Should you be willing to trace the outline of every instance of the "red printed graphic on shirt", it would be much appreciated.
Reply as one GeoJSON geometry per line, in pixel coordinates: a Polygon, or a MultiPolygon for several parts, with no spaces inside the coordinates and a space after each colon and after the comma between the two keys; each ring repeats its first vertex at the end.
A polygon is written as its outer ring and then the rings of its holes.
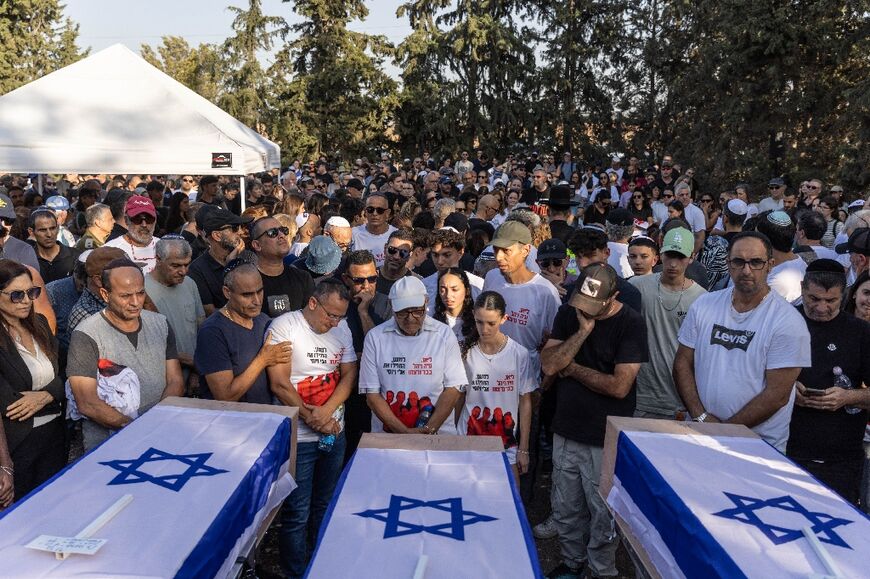
{"type": "MultiPolygon", "coordinates": [[[[417,423],[424,418],[428,420],[427,416],[421,417],[421,414],[428,412],[429,416],[434,410],[434,406],[429,396],[420,397],[416,391],[409,391],[406,395],[405,391],[394,392],[390,390],[386,392],[386,401],[394,415],[408,428],[413,428],[422,426],[426,423],[417,423]]],[[[384,431],[389,431],[386,427],[384,431]]]]}
{"type": "Polygon", "coordinates": [[[487,407],[474,406],[467,421],[467,435],[486,435],[499,436],[502,438],[505,448],[510,448],[518,445],[515,433],[516,423],[511,412],[503,412],[502,407],[497,407],[493,410],[487,407]]]}
{"type": "Polygon", "coordinates": [[[322,406],[330,397],[338,384],[340,378],[340,374],[337,370],[330,373],[319,376],[307,377],[298,383],[296,388],[304,403],[316,406],[322,406]]]}

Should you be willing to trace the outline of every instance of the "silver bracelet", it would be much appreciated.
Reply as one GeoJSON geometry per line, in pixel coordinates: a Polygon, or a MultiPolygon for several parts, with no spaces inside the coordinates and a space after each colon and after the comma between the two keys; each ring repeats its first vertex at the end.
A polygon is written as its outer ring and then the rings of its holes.
{"type": "Polygon", "coordinates": [[[6,474],[10,476],[14,476],[14,470],[12,467],[4,466],[0,466],[0,471],[2,471],[6,473],[6,474]]]}

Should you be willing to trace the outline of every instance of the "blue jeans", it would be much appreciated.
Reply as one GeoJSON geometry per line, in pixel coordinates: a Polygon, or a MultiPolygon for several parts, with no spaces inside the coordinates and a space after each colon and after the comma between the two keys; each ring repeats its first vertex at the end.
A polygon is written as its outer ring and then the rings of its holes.
{"type": "Polygon", "coordinates": [[[285,573],[291,578],[300,577],[304,574],[309,558],[309,531],[312,543],[316,540],[323,517],[331,499],[342,470],[346,441],[343,431],[336,439],[332,450],[327,453],[318,450],[318,442],[306,442],[297,444],[296,469],[295,481],[298,485],[285,501],[280,514],[281,526],[279,537],[280,560],[285,573]]]}

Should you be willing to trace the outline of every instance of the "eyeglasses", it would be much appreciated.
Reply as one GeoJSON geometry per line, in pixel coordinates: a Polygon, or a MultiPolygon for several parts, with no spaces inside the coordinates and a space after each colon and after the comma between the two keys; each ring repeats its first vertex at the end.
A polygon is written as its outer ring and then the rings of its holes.
{"type": "Polygon", "coordinates": [[[540,267],[545,269],[552,267],[561,267],[564,262],[564,259],[545,259],[541,260],[537,260],[540,267]]]}
{"type": "Polygon", "coordinates": [[[30,301],[34,301],[40,297],[42,288],[37,285],[26,290],[0,291],[0,294],[7,295],[10,297],[10,302],[18,304],[24,301],[25,295],[30,301]]]}
{"type": "Polygon", "coordinates": [[[819,186],[811,185],[810,185],[805,186],[809,189],[814,190],[816,190],[820,188],[819,186]]]}
{"type": "Polygon", "coordinates": [[[405,248],[400,248],[389,246],[386,249],[388,254],[394,256],[398,254],[401,259],[407,259],[410,255],[410,250],[405,248]]]}
{"type": "Polygon", "coordinates": [[[352,282],[357,285],[361,285],[367,282],[370,284],[375,284],[378,278],[377,274],[372,276],[362,277],[351,277],[352,282]]]}
{"type": "Polygon", "coordinates": [[[329,312],[321,302],[317,302],[317,306],[321,308],[326,314],[329,319],[335,322],[340,322],[346,319],[347,316],[345,315],[334,314],[329,312]]]}
{"type": "Polygon", "coordinates": [[[270,228],[260,233],[254,240],[258,240],[265,235],[273,239],[277,237],[279,233],[284,235],[285,237],[289,235],[289,228],[285,226],[276,227],[270,228]]]}
{"type": "Polygon", "coordinates": [[[131,223],[137,225],[148,224],[152,224],[156,222],[156,218],[150,215],[145,214],[141,214],[134,217],[130,217],[129,219],[131,223]]]}
{"type": "Polygon", "coordinates": [[[379,215],[385,214],[384,213],[389,209],[378,207],[369,206],[365,208],[365,212],[370,215],[376,213],[379,215]]]}
{"type": "Polygon", "coordinates": [[[740,258],[729,258],[728,263],[731,268],[738,270],[742,270],[748,264],[751,270],[762,270],[769,260],[758,258],[754,258],[747,260],[740,258]]]}
{"type": "Polygon", "coordinates": [[[411,317],[418,319],[423,317],[426,312],[426,307],[421,307],[417,308],[408,308],[394,313],[396,317],[405,320],[411,317]]]}

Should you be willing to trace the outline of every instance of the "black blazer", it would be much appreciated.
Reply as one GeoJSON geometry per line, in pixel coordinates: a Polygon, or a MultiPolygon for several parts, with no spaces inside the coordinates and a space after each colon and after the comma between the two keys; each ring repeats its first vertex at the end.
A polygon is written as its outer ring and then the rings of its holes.
{"type": "MultiPolygon", "coordinates": [[[[32,378],[27,366],[16,348],[10,352],[0,347],[0,414],[2,414],[3,424],[10,453],[24,440],[33,428],[33,418],[25,421],[10,421],[6,416],[6,408],[22,396],[21,392],[32,390],[32,378]]],[[[58,374],[58,367],[57,362],[53,361],[55,377],[43,390],[51,394],[54,399],[35,415],[42,416],[62,412],[65,395],[65,388],[58,374]]],[[[47,320],[41,315],[37,315],[37,324],[49,331],[51,338],[51,346],[56,356],[58,346],[57,341],[50,331],[47,320]]]]}

